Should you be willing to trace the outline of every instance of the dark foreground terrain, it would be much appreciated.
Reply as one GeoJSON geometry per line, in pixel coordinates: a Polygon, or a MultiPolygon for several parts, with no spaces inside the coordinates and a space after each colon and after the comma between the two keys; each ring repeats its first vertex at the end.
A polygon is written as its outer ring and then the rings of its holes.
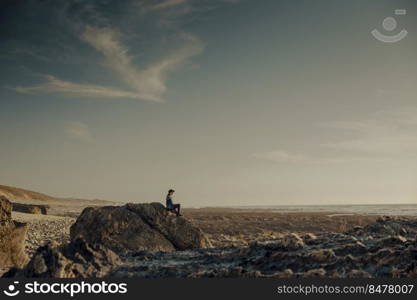
{"type": "Polygon", "coordinates": [[[5,276],[54,277],[142,277],[146,278],[169,277],[282,277],[287,278],[312,277],[417,277],[417,217],[386,217],[369,215],[314,213],[283,213],[264,210],[214,209],[189,209],[184,211],[184,217],[178,218],[168,212],[160,205],[141,204],[121,207],[89,209],[82,218],[18,213],[10,214],[13,219],[27,224],[26,254],[30,262],[25,269],[2,268],[5,276]],[[195,239],[188,236],[190,230],[196,233],[195,239]],[[70,227],[78,221],[70,237],[70,227]],[[144,236],[135,236],[138,231],[144,236]],[[205,242],[206,236],[210,242],[205,242]]]}
{"type": "Polygon", "coordinates": [[[392,218],[386,217],[377,219],[375,223],[371,223],[365,226],[356,226],[345,233],[335,232],[327,232],[296,234],[297,233],[278,234],[272,239],[260,241],[254,241],[247,246],[236,246],[167,253],[152,253],[144,251],[127,255],[123,258],[126,264],[114,270],[109,276],[126,277],[144,277],[148,278],[163,277],[279,277],[287,278],[316,277],[417,277],[417,243],[416,239],[417,220],[413,218],[392,218]]]}

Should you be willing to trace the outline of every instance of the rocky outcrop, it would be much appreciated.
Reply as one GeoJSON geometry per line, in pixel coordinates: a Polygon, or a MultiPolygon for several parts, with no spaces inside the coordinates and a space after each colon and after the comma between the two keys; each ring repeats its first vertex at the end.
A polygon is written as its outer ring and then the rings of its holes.
{"type": "Polygon", "coordinates": [[[16,203],[12,203],[13,209],[13,211],[22,212],[22,213],[39,214],[47,215],[47,210],[48,212],[49,206],[47,205],[38,205],[28,204],[16,203]]]}
{"type": "Polygon", "coordinates": [[[10,201],[6,198],[4,196],[0,196],[0,222],[3,223],[7,223],[11,221],[11,215],[12,205],[10,201]]]}
{"type": "Polygon", "coordinates": [[[27,257],[24,251],[25,247],[25,239],[27,231],[27,227],[25,223],[14,222],[11,217],[12,205],[10,201],[3,196],[0,196],[0,268],[5,268],[14,266],[19,267],[24,266],[27,262],[27,257]]]}
{"type": "Polygon", "coordinates": [[[153,251],[163,251],[186,250],[211,247],[211,243],[201,230],[193,225],[183,217],[178,217],[167,211],[163,205],[159,203],[152,203],[148,204],[128,204],[121,206],[91,207],[84,209],[74,225],[70,229],[71,241],[80,238],[84,239],[90,243],[99,243],[111,249],[117,253],[124,253],[144,250],[153,251]]]}
{"type": "Polygon", "coordinates": [[[89,244],[80,238],[67,245],[63,245],[59,246],[55,241],[38,248],[26,268],[20,270],[16,269],[10,271],[3,276],[5,277],[25,277],[58,278],[80,278],[103,277],[107,275],[114,267],[118,266],[121,262],[119,258],[115,253],[99,244],[89,244]]]}
{"type": "Polygon", "coordinates": [[[255,242],[246,247],[239,247],[204,249],[184,253],[172,252],[157,253],[139,252],[126,257],[126,263],[119,268],[114,269],[110,275],[117,277],[142,277],[146,278],[187,277],[252,277],[275,278],[379,278],[417,277],[417,241],[415,233],[417,229],[417,218],[406,217],[402,218],[394,218],[382,218],[373,224],[342,233],[325,232],[313,234],[286,234],[268,241],[261,241],[255,242]]]}
{"type": "Polygon", "coordinates": [[[356,226],[348,233],[355,235],[359,235],[368,234],[369,236],[376,237],[386,236],[393,235],[408,236],[413,236],[417,235],[417,218],[402,217],[382,216],[377,219],[376,222],[369,224],[364,227],[360,226],[356,226]]]}

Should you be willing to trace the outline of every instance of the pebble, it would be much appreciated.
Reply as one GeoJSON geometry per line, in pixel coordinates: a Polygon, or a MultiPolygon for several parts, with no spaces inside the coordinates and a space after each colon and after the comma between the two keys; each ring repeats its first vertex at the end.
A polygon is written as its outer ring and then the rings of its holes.
{"type": "Polygon", "coordinates": [[[12,216],[13,220],[25,223],[28,225],[28,230],[26,240],[26,251],[29,257],[31,257],[38,247],[45,245],[48,241],[55,241],[59,243],[67,243],[69,240],[69,230],[71,226],[75,221],[75,218],[46,215],[38,215],[14,212],[12,216]]]}

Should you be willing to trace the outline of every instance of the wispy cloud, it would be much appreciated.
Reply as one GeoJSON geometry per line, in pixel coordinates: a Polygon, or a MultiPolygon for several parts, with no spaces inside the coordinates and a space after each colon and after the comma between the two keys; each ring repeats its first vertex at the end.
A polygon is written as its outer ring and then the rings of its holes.
{"type": "Polygon", "coordinates": [[[273,151],[253,154],[253,157],[266,160],[277,163],[301,164],[321,164],[338,163],[345,162],[347,159],[320,157],[316,157],[308,155],[303,154],[291,153],[287,151],[283,150],[277,150],[273,151]]]}
{"type": "Polygon", "coordinates": [[[417,152],[417,137],[415,133],[417,129],[417,110],[399,109],[393,111],[380,111],[372,115],[369,120],[358,122],[334,122],[322,124],[322,126],[330,128],[346,130],[351,131],[356,137],[340,141],[324,143],[320,146],[346,152],[357,155],[388,156],[395,157],[414,156],[417,152]]]}
{"type": "Polygon", "coordinates": [[[22,93],[34,94],[45,93],[61,93],[70,95],[83,97],[104,98],[125,98],[140,99],[141,97],[136,93],[105,86],[90,84],[75,83],[73,82],[61,80],[50,75],[40,75],[48,81],[37,85],[27,86],[19,86],[15,88],[16,91],[22,93]]]}
{"type": "Polygon", "coordinates": [[[128,54],[128,49],[120,40],[120,34],[115,30],[108,28],[99,28],[87,26],[82,36],[83,41],[84,40],[98,51],[103,54],[107,67],[118,75],[122,81],[128,85],[139,97],[146,100],[161,101],[163,96],[167,89],[166,84],[167,75],[170,71],[174,71],[176,67],[187,61],[188,58],[200,54],[203,49],[203,45],[201,41],[192,35],[183,33],[178,36],[184,42],[184,46],[178,49],[173,50],[169,55],[141,70],[136,69],[132,62],[132,58],[128,54]]]}
{"type": "Polygon", "coordinates": [[[65,125],[65,133],[70,137],[79,140],[83,142],[90,143],[93,141],[93,137],[88,126],[85,123],[77,121],[73,121],[71,122],[67,122],[65,125]]]}
{"type": "Polygon", "coordinates": [[[338,142],[321,144],[322,146],[340,151],[349,152],[356,155],[369,155],[370,157],[385,156],[400,158],[411,155],[415,156],[417,152],[417,137],[406,134],[400,134],[396,135],[377,136],[379,135],[363,137],[356,139],[338,142]]]}
{"type": "Polygon", "coordinates": [[[48,81],[37,85],[27,86],[19,86],[15,90],[21,93],[58,93],[88,97],[121,98],[139,99],[159,102],[163,101],[163,97],[167,89],[166,81],[170,72],[174,71],[180,65],[184,63],[191,57],[200,54],[203,50],[203,44],[199,39],[192,35],[184,33],[178,34],[178,38],[183,42],[183,46],[173,50],[164,57],[142,69],[136,68],[129,53],[128,47],[121,42],[121,34],[113,28],[101,28],[90,26],[86,26],[80,38],[102,54],[105,62],[104,66],[118,77],[129,89],[123,89],[86,83],[77,83],[60,79],[50,75],[42,75],[48,81]]]}
{"type": "Polygon", "coordinates": [[[137,5],[139,9],[139,13],[143,16],[149,13],[160,17],[159,24],[172,29],[174,27],[178,25],[186,15],[191,15],[194,20],[200,14],[220,8],[225,4],[236,4],[240,2],[240,0],[169,0],[162,0],[158,1],[152,0],[138,1],[137,5]]]}
{"type": "Polygon", "coordinates": [[[264,159],[277,163],[300,164],[331,164],[336,163],[393,162],[417,160],[417,137],[415,133],[417,130],[417,111],[412,109],[398,109],[393,111],[380,111],[371,115],[369,119],[360,121],[340,121],[321,123],[319,127],[325,127],[333,130],[341,136],[346,136],[344,133],[348,132],[351,137],[340,140],[336,134],[334,139],[339,139],[336,141],[331,141],[317,145],[313,145],[309,152],[300,153],[295,151],[280,149],[268,152],[253,154],[253,157],[264,159]],[[320,153],[320,155],[314,155],[310,153],[320,153]]]}
{"type": "Polygon", "coordinates": [[[307,157],[303,155],[291,154],[285,151],[281,150],[275,150],[277,151],[272,151],[268,152],[260,153],[253,154],[254,157],[264,159],[275,162],[280,163],[303,163],[308,161],[307,157]]]}
{"type": "Polygon", "coordinates": [[[176,6],[183,4],[187,2],[187,0],[162,0],[164,1],[160,1],[160,3],[149,5],[147,8],[147,10],[157,10],[164,9],[176,6]]]}
{"type": "MultiPolygon", "coordinates": [[[[139,2],[139,6],[140,6],[142,12],[157,11],[181,6],[186,5],[191,5],[200,3],[200,5],[202,1],[184,0],[161,0],[159,1],[151,0],[146,2],[139,2]]],[[[241,1],[239,0],[221,0],[216,2],[222,2],[235,4],[241,1]]],[[[206,4],[209,3],[213,4],[217,1],[207,1],[206,4]]]]}

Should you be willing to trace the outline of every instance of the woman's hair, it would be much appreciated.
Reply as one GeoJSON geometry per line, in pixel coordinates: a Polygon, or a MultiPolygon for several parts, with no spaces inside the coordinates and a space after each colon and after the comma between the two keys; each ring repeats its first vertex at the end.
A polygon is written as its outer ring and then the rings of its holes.
{"type": "Polygon", "coordinates": [[[172,189],[169,189],[168,194],[174,192],[176,191],[172,189]]]}

